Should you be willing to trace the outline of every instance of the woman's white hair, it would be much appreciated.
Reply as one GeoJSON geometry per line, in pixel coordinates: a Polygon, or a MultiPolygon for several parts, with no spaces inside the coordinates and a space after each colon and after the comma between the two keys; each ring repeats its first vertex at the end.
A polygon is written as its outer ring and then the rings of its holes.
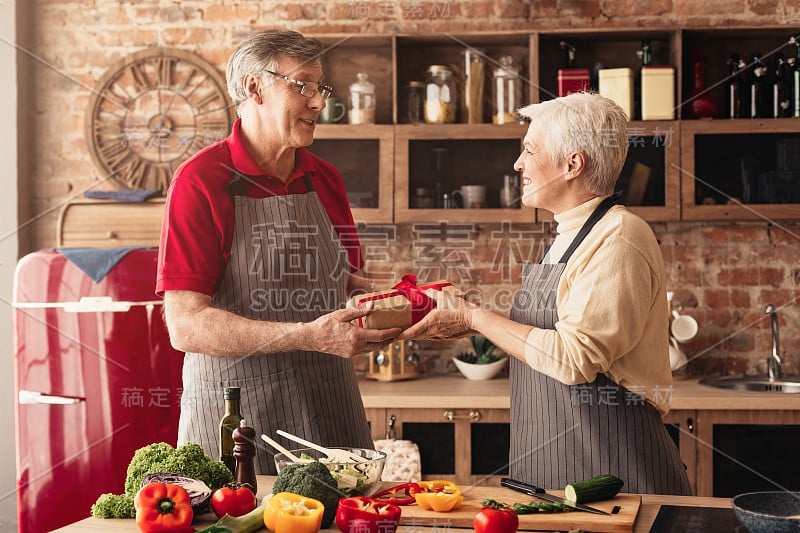
{"type": "Polygon", "coordinates": [[[228,91],[238,111],[241,106],[248,98],[243,81],[248,74],[264,79],[264,85],[269,86],[274,82],[269,75],[265,78],[266,70],[275,70],[279,56],[284,56],[302,62],[319,61],[324,51],[323,45],[318,40],[306,37],[296,31],[275,29],[269,29],[255,32],[239,45],[229,59],[226,70],[226,75],[228,91]]]}
{"type": "Polygon", "coordinates": [[[520,115],[529,119],[541,130],[547,133],[543,137],[544,148],[550,155],[553,164],[560,165],[574,152],[583,152],[585,164],[585,184],[586,191],[599,196],[612,194],[626,159],[628,147],[627,132],[628,119],[622,108],[613,101],[597,93],[576,93],[524,107],[518,111],[520,115]]]}

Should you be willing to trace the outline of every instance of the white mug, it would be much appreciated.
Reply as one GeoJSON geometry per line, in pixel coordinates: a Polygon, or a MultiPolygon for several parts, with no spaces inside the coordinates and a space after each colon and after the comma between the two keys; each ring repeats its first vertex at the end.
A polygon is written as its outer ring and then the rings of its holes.
{"type": "Polygon", "coordinates": [[[670,330],[675,340],[681,343],[687,342],[693,339],[697,334],[699,327],[697,321],[692,317],[688,315],[680,315],[677,311],[673,311],[673,318],[670,330]]]}
{"type": "Polygon", "coordinates": [[[669,342],[669,349],[670,367],[672,371],[680,370],[688,363],[685,353],[680,348],[675,338],[670,337],[669,342]]]}
{"type": "Polygon", "coordinates": [[[462,199],[462,206],[465,208],[486,208],[486,186],[482,185],[465,185],[460,188],[453,191],[453,195],[459,194],[462,199]]]}

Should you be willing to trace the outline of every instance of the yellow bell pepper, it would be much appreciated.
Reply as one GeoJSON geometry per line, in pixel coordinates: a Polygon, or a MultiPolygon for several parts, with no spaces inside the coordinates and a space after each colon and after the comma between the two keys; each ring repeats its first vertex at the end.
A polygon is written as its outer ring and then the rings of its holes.
{"type": "Polygon", "coordinates": [[[428,480],[424,481],[418,481],[417,484],[421,492],[439,492],[447,488],[457,488],[457,486],[454,482],[445,480],[428,480]]]}
{"type": "Polygon", "coordinates": [[[320,530],[324,510],[324,506],[320,501],[292,493],[282,492],[274,495],[268,500],[264,510],[264,524],[270,530],[276,533],[315,533],[320,530]]]}
{"type": "Polygon", "coordinates": [[[463,496],[459,488],[453,482],[441,480],[433,480],[431,481],[423,481],[417,482],[421,490],[413,494],[416,502],[421,508],[438,512],[448,512],[460,506],[463,501],[463,496]]]}

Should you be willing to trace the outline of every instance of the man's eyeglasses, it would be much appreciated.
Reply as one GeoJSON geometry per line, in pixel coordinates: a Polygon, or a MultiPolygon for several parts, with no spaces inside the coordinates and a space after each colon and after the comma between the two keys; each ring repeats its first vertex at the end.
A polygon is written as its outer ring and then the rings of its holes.
{"type": "Polygon", "coordinates": [[[280,78],[300,88],[300,94],[309,99],[314,97],[317,93],[321,94],[324,100],[326,100],[333,94],[333,88],[329,86],[319,84],[315,82],[307,81],[309,82],[300,81],[278,73],[266,69],[267,73],[280,78]]]}

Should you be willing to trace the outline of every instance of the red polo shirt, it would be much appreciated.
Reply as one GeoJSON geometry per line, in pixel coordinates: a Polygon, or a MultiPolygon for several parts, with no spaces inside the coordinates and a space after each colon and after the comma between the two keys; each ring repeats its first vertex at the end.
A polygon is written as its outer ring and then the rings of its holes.
{"type": "Polygon", "coordinates": [[[317,193],[348,254],[351,272],[363,268],[363,258],[341,175],[333,166],[302,148],[296,151],[295,169],[285,184],[274,176],[265,175],[246,149],[240,135],[240,120],[237,120],[229,137],[200,151],[178,168],[168,191],[160,238],[156,292],[161,296],[165,290],[189,290],[212,295],[229,261],[234,228],[234,208],[225,186],[234,178],[234,169],[254,179],[247,181],[247,195],[252,198],[308,193],[303,177],[308,171],[314,189],[317,193]]]}

